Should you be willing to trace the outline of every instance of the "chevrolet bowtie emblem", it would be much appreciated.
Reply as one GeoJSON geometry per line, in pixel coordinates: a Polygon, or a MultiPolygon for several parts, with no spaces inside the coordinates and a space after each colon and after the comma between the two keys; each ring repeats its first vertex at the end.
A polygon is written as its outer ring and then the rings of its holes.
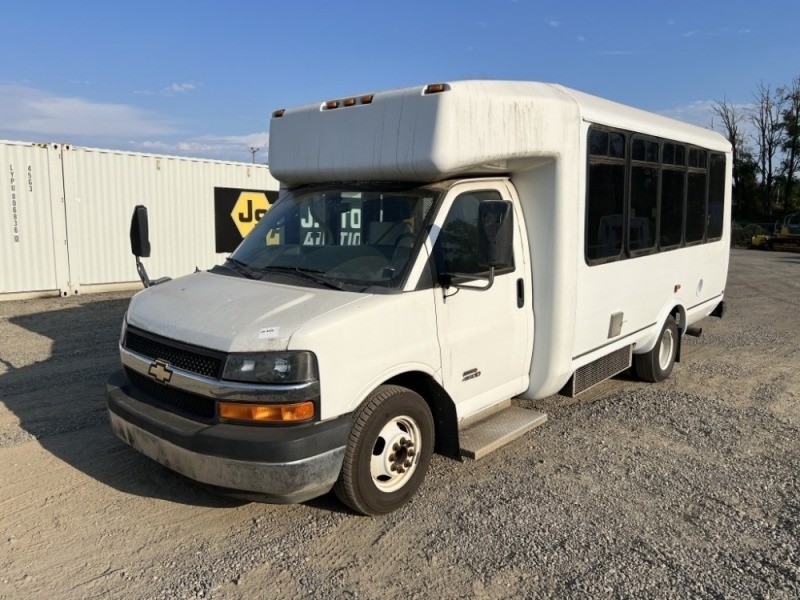
{"type": "Polygon", "coordinates": [[[173,373],[169,368],[169,363],[159,359],[150,365],[148,372],[148,374],[161,383],[164,384],[168,383],[171,379],[173,373]]]}

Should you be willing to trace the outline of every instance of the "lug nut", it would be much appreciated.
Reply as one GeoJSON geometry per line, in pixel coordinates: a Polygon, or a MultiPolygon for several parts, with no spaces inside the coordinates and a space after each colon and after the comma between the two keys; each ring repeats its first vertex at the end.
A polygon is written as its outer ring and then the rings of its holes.
{"type": "Polygon", "coordinates": [[[392,448],[395,452],[399,451],[401,447],[399,444],[395,443],[392,448]]]}
{"type": "Polygon", "coordinates": [[[411,461],[405,461],[404,466],[404,467],[409,468],[411,465],[411,461]]]}
{"type": "Polygon", "coordinates": [[[389,459],[392,463],[393,462],[396,460],[396,455],[393,453],[389,455],[389,459]]]}

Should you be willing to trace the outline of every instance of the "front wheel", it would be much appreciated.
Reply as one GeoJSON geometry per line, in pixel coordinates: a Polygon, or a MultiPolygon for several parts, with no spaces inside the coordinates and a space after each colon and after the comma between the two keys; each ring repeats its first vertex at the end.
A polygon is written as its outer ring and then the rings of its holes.
{"type": "Polygon", "coordinates": [[[334,491],[341,501],[354,510],[366,515],[380,515],[394,511],[407,502],[420,486],[428,469],[434,444],[434,426],[432,414],[426,402],[417,393],[399,386],[385,385],[377,388],[356,411],[346,449],[341,473],[334,487],[334,491]]]}
{"type": "Polygon", "coordinates": [[[673,369],[678,350],[678,330],[674,317],[670,315],[667,318],[658,341],[652,350],[644,354],[634,355],[634,365],[637,376],[644,381],[655,382],[663,381],[669,377],[673,369]]]}

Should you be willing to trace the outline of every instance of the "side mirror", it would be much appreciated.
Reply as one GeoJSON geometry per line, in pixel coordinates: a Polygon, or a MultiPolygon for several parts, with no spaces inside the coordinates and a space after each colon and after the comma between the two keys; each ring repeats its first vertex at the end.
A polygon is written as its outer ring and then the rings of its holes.
{"type": "Polygon", "coordinates": [[[164,277],[154,280],[149,279],[145,268],[140,259],[150,257],[149,229],[147,211],[146,207],[142,205],[137,205],[134,210],[131,222],[130,233],[131,250],[136,258],[136,263],[137,271],[145,288],[167,281],[169,281],[170,277],[164,277]]]}
{"type": "Polygon", "coordinates": [[[147,211],[146,207],[142,205],[137,205],[134,209],[130,229],[130,240],[132,253],[137,257],[149,257],[151,249],[149,239],[149,231],[147,211]]]}
{"type": "Polygon", "coordinates": [[[485,200],[479,203],[478,212],[478,240],[477,251],[479,264],[496,269],[501,269],[513,266],[513,214],[511,202],[506,200],[485,200]]]}

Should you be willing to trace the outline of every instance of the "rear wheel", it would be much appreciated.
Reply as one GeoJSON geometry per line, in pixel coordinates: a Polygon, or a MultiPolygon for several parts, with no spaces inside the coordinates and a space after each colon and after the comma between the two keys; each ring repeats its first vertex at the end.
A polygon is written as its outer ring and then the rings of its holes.
{"type": "Polygon", "coordinates": [[[399,386],[385,385],[377,388],[355,413],[353,426],[347,444],[341,473],[334,487],[334,491],[341,501],[354,510],[367,515],[378,515],[392,512],[407,502],[420,486],[427,472],[434,444],[434,424],[430,409],[424,399],[411,390],[399,386]]]}
{"type": "Polygon", "coordinates": [[[670,315],[667,318],[658,341],[652,350],[644,354],[634,355],[634,365],[637,376],[644,381],[657,382],[667,379],[672,372],[677,354],[678,342],[678,331],[674,317],[670,315]]]}

